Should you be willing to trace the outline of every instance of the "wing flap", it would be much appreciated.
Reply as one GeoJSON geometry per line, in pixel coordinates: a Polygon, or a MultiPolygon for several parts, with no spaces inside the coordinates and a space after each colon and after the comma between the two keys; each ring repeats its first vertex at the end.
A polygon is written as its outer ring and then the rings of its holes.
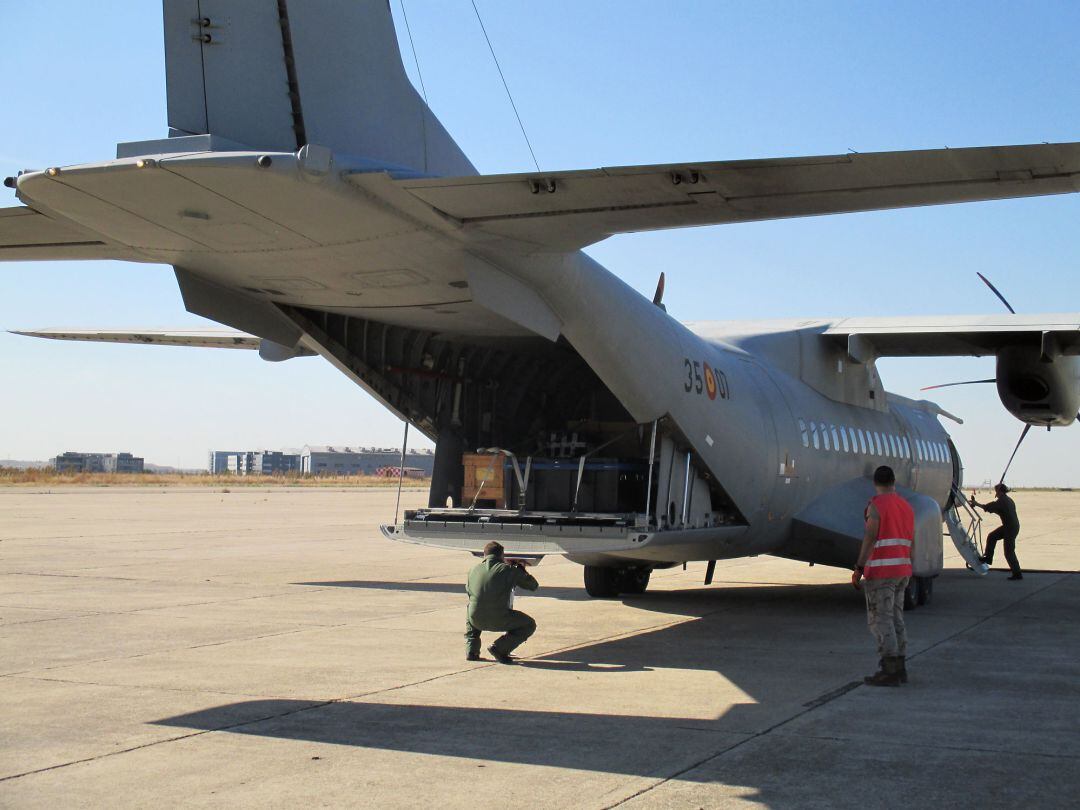
{"type": "Polygon", "coordinates": [[[120,252],[114,247],[75,225],[51,217],[25,206],[0,209],[0,261],[10,261],[120,258],[120,252]]]}
{"type": "Polygon", "coordinates": [[[562,250],[587,246],[615,233],[1032,196],[1076,192],[1080,181],[1080,143],[852,154],[814,157],[608,168],[567,172],[401,180],[398,184],[419,199],[462,224],[492,234],[562,250]]]}
{"type": "Polygon", "coordinates": [[[1056,346],[1064,355],[1080,355],[1080,313],[973,316],[969,315],[892,318],[849,318],[833,322],[822,333],[826,338],[846,343],[849,352],[856,360],[888,356],[985,356],[995,354],[1001,347],[1023,343],[1038,346],[1044,342],[1044,335],[1052,335],[1056,346]]]}

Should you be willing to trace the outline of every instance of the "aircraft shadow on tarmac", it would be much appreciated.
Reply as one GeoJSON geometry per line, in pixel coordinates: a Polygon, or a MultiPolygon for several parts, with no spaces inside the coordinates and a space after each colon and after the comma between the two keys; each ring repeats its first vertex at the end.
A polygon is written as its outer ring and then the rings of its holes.
{"type": "MultiPolygon", "coordinates": [[[[623,600],[628,608],[655,610],[673,616],[678,623],[523,661],[519,669],[545,669],[549,674],[520,672],[529,696],[528,709],[383,703],[374,698],[335,702],[277,699],[236,702],[156,721],[160,725],[416,753],[650,777],[668,776],[710,759],[818,702],[799,683],[807,679],[826,686],[818,692],[847,689],[847,670],[837,677],[834,652],[865,665],[868,645],[860,602],[843,583],[830,585],[746,585],[651,593],[623,600]],[[720,717],[696,716],[689,706],[684,717],[589,711],[588,691],[574,711],[565,711],[560,686],[563,671],[578,679],[581,672],[607,673],[612,680],[603,705],[619,705],[618,690],[642,687],[642,680],[620,684],[619,676],[659,668],[716,672],[716,680],[692,676],[692,688],[725,690],[733,705],[720,717]],[[798,661],[799,673],[792,671],[798,650],[815,652],[798,661]]],[[[680,775],[681,779],[755,785],[744,780],[746,764],[737,772],[708,770],[680,775]]],[[[342,582],[341,586],[460,591],[459,584],[342,582]]],[[[624,704],[636,709],[649,702],[635,697],[624,704]]],[[[670,692],[659,703],[671,708],[670,692]]]]}

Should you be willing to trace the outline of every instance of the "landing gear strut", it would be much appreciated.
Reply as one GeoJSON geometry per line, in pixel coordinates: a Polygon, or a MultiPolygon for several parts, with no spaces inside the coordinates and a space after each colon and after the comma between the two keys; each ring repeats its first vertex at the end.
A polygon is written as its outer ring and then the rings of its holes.
{"type": "Polygon", "coordinates": [[[584,569],[584,582],[587,593],[591,596],[597,598],[612,598],[617,596],[621,593],[630,594],[641,594],[646,591],[652,570],[648,568],[620,568],[593,566],[586,565],[584,569]]]}

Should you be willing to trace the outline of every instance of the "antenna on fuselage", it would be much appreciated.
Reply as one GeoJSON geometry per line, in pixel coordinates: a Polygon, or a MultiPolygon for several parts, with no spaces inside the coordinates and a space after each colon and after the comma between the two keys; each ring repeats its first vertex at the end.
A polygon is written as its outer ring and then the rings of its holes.
{"type": "Polygon", "coordinates": [[[652,303],[661,309],[666,312],[666,307],[662,302],[665,289],[665,273],[661,271],[653,298],[652,303]]]}

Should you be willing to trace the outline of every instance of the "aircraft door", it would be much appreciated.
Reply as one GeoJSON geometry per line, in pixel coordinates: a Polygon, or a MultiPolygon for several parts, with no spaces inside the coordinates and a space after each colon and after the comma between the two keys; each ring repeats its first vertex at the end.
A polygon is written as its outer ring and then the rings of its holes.
{"type": "Polygon", "coordinates": [[[671,437],[665,436],[660,439],[658,458],[656,506],[653,512],[657,525],[663,529],[688,527],[700,528],[710,524],[714,517],[711,495],[707,481],[702,477],[694,463],[693,453],[677,445],[671,437]]]}
{"type": "Polygon", "coordinates": [[[663,436],[660,441],[660,449],[658,455],[658,478],[655,514],[657,525],[662,528],[672,528],[678,526],[681,518],[683,497],[685,487],[687,452],[676,447],[675,441],[669,436],[663,436]]]}
{"type": "Polygon", "coordinates": [[[897,419],[898,426],[902,429],[902,435],[909,445],[911,454],[910,463],[910,481],[902,483],[911,489],[917,491],[921,472],[922,463],[917,442],[918,433],[914,428],[912,421],[900,408],[894,407],[893,411],[897,419]]]}
{"type": "Polygon", "coordinates": [[[763,504],[769,521],[782,520],[791,516],[797,505],[798,495],[799,467],[795,439],[795,419],[781,389],[768,373],[758,365],[749,361],[743,361],[747,376],[752,383],[752,392],[762,424],[765,441],[760,453],[766,455],[769,473],[763,483],[763,504]]]}

